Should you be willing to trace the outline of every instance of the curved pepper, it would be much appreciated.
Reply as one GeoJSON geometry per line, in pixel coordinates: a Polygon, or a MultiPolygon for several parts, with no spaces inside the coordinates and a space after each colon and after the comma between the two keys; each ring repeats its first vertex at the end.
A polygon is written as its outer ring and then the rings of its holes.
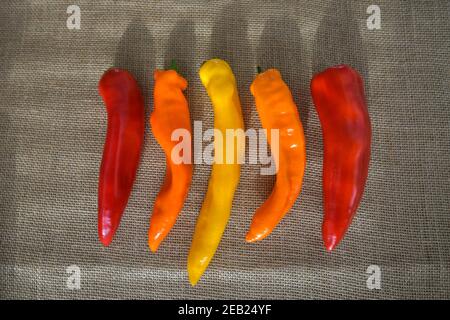
{"type": "MultiPolygon", "coordinates": [[[[192,285],[196,284],[208,266],[219,244],[229,218],[235,191],[238,185],[240,176],[240,166],[237,160],[244,152],[244,143],[238,143],[238,136],[227,140],[220,149],[215,137],[215,162],[212,169],[207,192],[198,218],[188,259],[188,267],[189,279],[192,285]],[[226,150],[234,150],[233,159],[230,164],[226,163],[226,150]],[[226,148],[226,144],[233,144],[226,148]],[[221,159],[223,164],[219,163],[221,159]]],[[[226,129],[244,129],[240,103],[235,78],[230,67],[225,61],[218,59],[211,59],[202,65],[199,72],[201,80],[212,102],[214,110],[214,128],[220,131],[224,140],[226,136],[226,129]]]]}
{"type": "Polygon", "coordinates": [[[144,101],[138,84],[129,72],[116,68],[112,68],[105,72],[99,83],[99,92],[105,104],[108,117],[107,132],[99,176],[98,199],[98,232],[100,240],[106,247],[110,244],[117,229],[126,206],[131,192],[139,162],[144,135],[145,122],[144,101]]]}
{"type": "Polygon", "coordinates": [[[154,73],[154,110],[151,115],[150,122],[153,134],[165,153],[167,166],[165,180],[157,197],[155,202],[148,232],[148,244],[150,249],[155,252],[161,242],[169,232],[176,221],[178,215],[182,208],[189,189],[192,178],[192,162],[186,163],[172,160],[172,151],[179,141],[172,141],[172,133],[176,130],[181,129],[191,137],[191,131],[190,116],[188,107],[188,103],[183,93],[187,86],[187,81],[177,73],[176,69],[173,65],[174,70],[156,70],[154,73]]]}
{"type": "Polygon", "coordinates": [[[261,207],[257,209],[246,237],[247,242],[253,242],[267,237],[296,201],[301,189],[306,163],[305,136],[296,105],[293,100],[290,90],[283,80],[279,71],[275,69],[270,69],[257,75],[250,88],[255,100],[256,106],[263,128],[267,130],[267,139],[272,148],[272,154],[278,154],[275,158],[277,173],[276,182],[271,194],[261,207]],[[274,129],[279,130],[279,143],[278,148],[272,144],[270,131],[274,129]]]}
{"type": "Polygon", "coordinates": [[[363,194],[368,174],[370,156],[371,134],[371,126],[365,98],[363,82],[358,72],[348,66],[340,65],[328,69],[314,76],[311,83],[312,97],[318,113],[322,128],[324,139],[323,185],[324,205],[324,219],[322,229],[323,240],[326,248],[330,251],[342,240],[355,214],[363,194]]]}

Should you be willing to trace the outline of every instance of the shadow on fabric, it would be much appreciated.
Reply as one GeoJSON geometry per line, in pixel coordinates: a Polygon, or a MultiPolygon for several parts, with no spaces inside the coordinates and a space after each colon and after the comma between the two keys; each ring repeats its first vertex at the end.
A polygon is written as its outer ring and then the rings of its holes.
{"type": "Polygon", "coordinates": [[[249,41],[247,32],[248,24],[244,15],[245,9],[238,1],[234,1],[225,7],[215,20],[212,31],[210,50],[210,58],[219,58],[228,62],[236,77],[239,93],[244,122],[247,126],[248,120],[248,116],[251,112],[253,103],[250,94],[249,88],[254,76],[256,73],[252,48],[249,41]]]}
{"type": "Polygon", "coordinates": [[[137,18],[131,21],[131,22],[122,36],[117,48],[114,62],[114,66],[128,70],[135,76],[141,88],[145,100],[146,114],[146,119],[149,117],[149,111],[151,86],[150,85],[155,64],[156,63],[152,60],[155,54],[151,32],[147,28],[144,21],[139,18],[137,18]]]}
{"type": "Polygon", "coordinates": [[[319,25],[316,37],[316,40],[313,52],[313,72],[318,73],[329,67],[340,64],[347,64],[358,70],[365,80],[368,74],[368,65],[366,49],[364,47],[358,23],[355,17],[352,9],[348,2],[342,2],[332,1],[319,25]]]}
{"type": "Polygon", "coordinates": [[[284,15],[267,20],[260,39],[257,51],[257,62],[263,71],[269,68],[277,68],[281,73],[284,80],[288,85],[291,90],[294,100],[299,110],[305,133],[307,130],[309,111],[311,102],[309,90],[310,70],[310,65],[306,59],[305,44],[302,39],[301,34],[296,22],[288,16],[284,15]]]}
{"type": "Polygon", "coordinates": [[[170,34],[169,41],[165,55],[165,63],[164,68],[168,68],[173,58],[176,62],[178,71],[188,82],[188,86],[185,92],[189,105],[189,109],[191,118],[191,122],[195,119],[202,119],[202,106],[199,107],[192,99],[195,94],[193,83],[198,77],[197,72],[197,66],[192,62],[196,59],[194,56],[195,52],[194,48],[196,43],[195,28],[193,21],[184,19],[177,22],[170,34]]]}
{"type": "MultiPolygon", "coordinates": [[[[0,173],[2,185],[2,191],[0,194],[0,232],[1,236],[0,245],[0,260],[3,268],[0,278],[0,298],[3,298],[3,295],[16,290],[16,277],[15,268],[17,260],[16,254],[17,248],[16,238],[18,219],[17,207],[15,197],[16,163],[17,147],[14,134],[14,126],[11,113],[15,111],[11,109],[10,98],[1,98],[0,103],[0,173]]],[[[0,40],[1,44],[0,49],[0,96],[7,97],[6,93],[10,91],[8,80],[15,60],[20,52],[20,48],[26,27],[31,15],[31,5],[25,1],[15,1],[14,8],[22,8],[17,11],[5,9],[0,11],[0,40]]]]}
{"type": "Polygon", "coordinates": [[[1,138],[0,147],[0,175],[2,183],[2,190],[0,198],[0,232],[2,236],[0,255],[0,260],[4,268],[0,277],[0,284],[1,288],[9,287],[12,291],[11,284],[15,284],[15,275],[13,267],[16,265],[16,256],[15,233],[17,230],[17,216],[16,203],[14,197],[15,191],[16,169],[16,145],[13,134],[13,126],[9,115],[0,111],[0,134],[1,138]]]}

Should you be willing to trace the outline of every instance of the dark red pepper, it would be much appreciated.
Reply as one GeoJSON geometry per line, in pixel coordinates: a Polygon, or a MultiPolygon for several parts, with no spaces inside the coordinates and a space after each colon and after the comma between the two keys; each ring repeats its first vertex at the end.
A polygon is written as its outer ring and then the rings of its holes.
{"type": "Polygon", "coordinates": [[[144,137],[145,120],[144,101],[138,83],[128,71],[115,68],[106,71],[100,80],[98,88],[106,107],[108,117],[107,132],[100,170],[98,192],[98,231],[100,240],[106,247],[110,244],[119,224],[130,195],[138,166],[144,137]]]}
{"type": "Polygon", "coordinates": [[[312,97],[318,113],[322,128],[324,140],[323,184],[324,206],[324,219],[322,229],[323,240],[326,248],[331,251],[343,238],[355,214],[361,200],[367,179],[370,156],[371,134],[371,126],[364,91],[363,81],[357,71],[348,66],[340,65],[329,68],[313,77],[311,84],[312,97]]]}

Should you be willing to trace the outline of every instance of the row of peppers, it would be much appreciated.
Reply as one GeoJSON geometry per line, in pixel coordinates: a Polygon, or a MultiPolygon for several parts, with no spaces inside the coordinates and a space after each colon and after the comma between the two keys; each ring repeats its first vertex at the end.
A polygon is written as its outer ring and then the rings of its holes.
{"type": "MultiPolygon", "coordinates": [[[[362,197],[368,173],[371,139],[371,127],[364,92],[363,82],[358,72],[346,65],[339,65],[328,69],[314,76],[311,82],[311,93],[322,127],[324,147],[323,178],[324,217],[322,231],[325,247],[331,251],[342,239],[350,224],[362,197]]],[[[98,229],[101,242],[106,246],[110,244],[119,224],[130,195],[138,166],[144,137],[145,120],[144,101],[137,82],[129,72],[115,67],[105,72],[99,83],[99,91],[106,106],[108,118],[107,132],[99,178],[98,209],[98,229]]],[[[268,198],[256,211],[246,237],[247,242],[259,241],[268,236],[294,204],[301,190],[306,161],[305,137],[299,114],[291,93],[278,70],[270,69],[257,74],[250,88],[262,126],[265,130],[279,129],[279,139],[276,181],[272,192],[268,198]]],[[[173,162],[170,154],[178,142],[171,139],[173,130],[182,128],[192,132],[188,103],[183,93],[188,83],[177,71],[174,63],[170,69],[154,71],[154,109],[150,117],[150,124],[154,136],[166,154],[166,173],[164,182],[155,201],[148,232],[148,246],[154,253],[174,224],[182,208],[191,183],[193,172],[192,164],[173,162]]],[[[234,162],[213,164],[207,192],[197,222],[188,259],[188,271],[191,284],[195,285],[208,266],[218,246],[230,215],[234,195],[240,179],[240,166],[237,159],[245,147],[235,139],[232,143],[234,162]]],[[[212,102],[214,113],[214,127],[225,136],[226,129],[243,129],[244,125],[235,76],[227,62],[219,59],[212,59],[203,63],[199,72],[200,78],[212,102]]],[[[227,148],[225,143],[221,150],[216,145],[214,157],[226,157],[227,148]]],[[[267,135],[269,146],[271,135],[267,135]]]]}

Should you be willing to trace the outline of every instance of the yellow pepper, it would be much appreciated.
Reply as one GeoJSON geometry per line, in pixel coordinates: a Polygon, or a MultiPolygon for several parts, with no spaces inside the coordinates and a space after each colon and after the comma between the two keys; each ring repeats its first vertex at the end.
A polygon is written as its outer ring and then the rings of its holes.
{"type": "Polygon", "coordinates": [[[190,283],[194,286],[198,281],[208,266],[219,244],[229,218],[235,191],[238,185],[240,176],[240,165],[238,160],[245,154],[245,144],[244,127],[236,80],[230,67],[225,61],[218,59],[212,59],[203,63],[199,72],[200,78],[212,102],[214,111],[214,161],[207,191],[197,222],[188,259],[188,271],[190,283]],[[227,129],[240,129],[240,135],[227,136],[227,129]],[[217,137],[219,130],[222,137],[217,137]]]}

